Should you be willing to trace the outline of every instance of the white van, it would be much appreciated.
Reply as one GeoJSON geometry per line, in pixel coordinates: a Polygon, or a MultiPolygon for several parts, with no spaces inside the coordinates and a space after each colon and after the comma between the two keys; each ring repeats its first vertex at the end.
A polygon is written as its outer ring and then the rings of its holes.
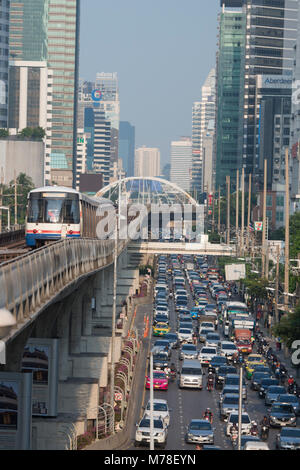
{"type": "Polygon", "coordinates": [[[180,373],[179,386],[181,388],[185,387],[202,389],[203,383],[203,373],[201,365],[198,360],[184,360],[180,373]]]}

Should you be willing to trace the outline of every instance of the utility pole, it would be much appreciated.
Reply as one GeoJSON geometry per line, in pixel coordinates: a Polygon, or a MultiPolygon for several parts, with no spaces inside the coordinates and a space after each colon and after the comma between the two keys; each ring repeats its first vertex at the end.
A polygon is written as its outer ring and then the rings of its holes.
{"type": "Polygon", "coordinates": [[[221,198],[220,191],[220,187],[219,185],[218,196],[218,232],[220,236],[220,214],[221,198]]]}
{"type": "Polygon", "coordinates": [[[153,370],[153,354],[154,353],[150,352],[150,450],[154,450],[154,417],[153,412],[154,408],[153,404],[154,400],[154,391],[153,370]]]}
{"type": "Polygon", "coordinates": [[[227,239],[226,241],[228,246],[230,243],[230,175],[228,176],[226,176],[227,192],[227,239]]]}
{"type": "Polygon", "coordinates": [[[18,207],[17,200],[17,181],[16,170],[14,170],[14,201],[15,215],[14,219],[15,227],[17,224],[17,205],[18,207]]]}
{"type": "Polygon", "coordinates": [[[239,377],[239,399],[238,418],[238,450],[241,450],[241,443],[242,425],[242,404],[243,396],[242,398],[243,392],[243,369],[241,365],[240,364],[239,377]]]}
{"type": "Polygon", "coordinates": [[[263,223],[262,244],[262,278],[265,278],[266,258],[266,211],[267,191],[267,161],[265,158],[264,163],[264,183],[263,204],[263,223]]]}
{"type": "Polygon", "coordinates": [[[252,184],[252,174],[249,174],[249,179],[248,198],[248,209],[247,228],[247,251],[249,250],[250,244],[250,226],[251,208],[251,202],[252,184]]]}
{"type": "Polygon", "coordinates": [[[245,212],[245,171],[243,167],[242,172],[242,211],[241,230],[241,253],[243,257],[244,255],[244,230],[245,212]]]}
{"type": "Polygon", "coordinates": [[[285,294],[284,298],[285,312],[288,313],[289,293],[289,152],[287,147],[285,158],[285,177],[286,181],[285,208],[285,285],[284,283],[285,294]]]}
{"type": "Polygon", "coordinates": [[[236,183],[236,233],[237,247],[239,247],[239,236],[238,238],[239,230],[239,170],[237,170],[236,183]]]}
{"type": "Polygon", "coordinates": [[[275,324],[278,323],[279,319],[278,310],[279,292],[279,275],[280,257],[280,247],[281,246],[277,245],[277,258],[276,271],[275,290],[275,324]]]}

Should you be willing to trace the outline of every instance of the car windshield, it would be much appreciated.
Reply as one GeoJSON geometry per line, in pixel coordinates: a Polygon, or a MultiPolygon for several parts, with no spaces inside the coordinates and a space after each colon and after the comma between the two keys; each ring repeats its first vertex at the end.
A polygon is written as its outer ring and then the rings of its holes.
{"type": "Polygon", "coordinates": [[[291,405],[287,404],[274,404],[272,407],[271,413],[272,412],[289,413],[293,413],[293,409],[291,405]]]}
{"type": "MultiPolygon", "coordinates": [[[[232,423],[238,423],[238,419],[239,415],[237,414],[232,414],[230,417],[230,418],[229,422],[232,423]]],[[[248,424],[250,423],[250,419],[248,415],[242,415],[242,423],[244,424],[248,424]]]]}
{"type": "Polygon", "coordinates": [[[153,359],[156,360],[166,360],[168,359],[168,355],[166,354],[165,354],[159,353],[161,354],[157,354],[153,356],[153,359]]]}
{"type": "Polygon", "coordinates": [[[197,348],[195,346],[191,345],[184,345],[183,347],[182,345],[182,350],[185,351],[197,351],[197,348]]]}
{"type": "Polygon", "coordinates": [[[277,394],[282,393],[284,391],[284,387],[280,387],[272,386],[268,388],[268,393],[277,394]]]}
{"type": "Polygon", "coordinates": [[[218,334],[214,334],[208,333],[207,336],[207,340],[220,340],[220,336],[218,334]]]}
{"type": "Polygon", "coordinates": [[[212,365],[222,364],[227,363],[227,359],[224,357],[222,357],[218,356],[214,358],[211,362],[212,365]]]}
{"type": "Polygon", "coordinates": [[[191,334],[191,330],[189,329],[181,329],[180,328],[179,333],[186,334],[191,334]]]}
{"type": "Polygon", "coordinates": [[[248,362],[257,362],[262,360],[261,356],[252,356],[248,358],[248,362]]]}
{"type": "MultiPolygon", "coordinates": [[[[145,427],[150,428],[150,419],[149,419],[146,418],[141,421],[139,426],[141,427],[145,427]]],[[[154,420],[154,428],[163,429],[163,422],[160,420],[154,420]]]]}
{"type": "Polygon", "coordinates": [[[233,344],[223,344],[222,347],[222,349],[231,350],[235,350],[236,348],[237,347],[233,344]]]}
{"type": "Polygon", "coordinates": [[[238,395],[235,397],[231,397],[225,396],[223,403],[225,405],[234,404],[238,404],[239,402],[239,397],[238,395]]]}
{"type": "Polygon", "coordinates": [[[281,437],[285,437],[300,438],[300,429],[282,429],[281,432],[281,437]]]}
{"type": "Polygon", "coordinates": [[[153,378],[158,379],[166,379],[166,375],[163,373],[155,372],[154,370],[153,374],[153,378]]]}
{"type": "Polygon", "coordinates": [[[214,354],[216,353],[216,349],[214,348],[202,348],[201,353],[204,354],[214,354]]]}
{"type": "Polygon", "coordinates": [[[226,377],[226,384],[231,385],[239,385],[239,378],[237,377],[226,377]]]}
{"type": "Polygon", "coordinates": [[[211,428],[211,426],[209,422],[195,422],[190,424],[190,429],[191,431],[196,430],[210,430],[211,428]]]}
{"type": "Polygon", "coordinates": [[[181,373],[183,375],[202,375],[201,369],[199,368],[187,367],[183,367],[181,373]]]}
{"type": "Polygon", "coordinates": [[[284,395],[279,395],[278,397],[278,401],[285,403],[299,403],[299,402],[298,398],[292,395],[288,394],[284,395]]]}
{"type": "Polygon", "coordinates": [[[221,374],[235,373],[236,371],[234,367],[226,366],[221,366],[219,369],[218,373],[221,374]]]}
{"type": "MultiPolygon", "coordinates": [[[[154,407],[153,405],[154,411],[168,411],[168,408],[166,403],[160,403],[154,402],[154,407]]],[[[147,409],[148,410],[150,410],[150,402],[148,402],[147,409]]]]}

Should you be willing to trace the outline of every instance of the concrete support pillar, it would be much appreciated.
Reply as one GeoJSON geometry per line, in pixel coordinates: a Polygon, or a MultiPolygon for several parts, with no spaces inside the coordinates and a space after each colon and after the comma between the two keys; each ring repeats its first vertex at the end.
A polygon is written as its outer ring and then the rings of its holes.
{"type": "Polygon", "coordinates": [[[59,380],[63,381],[68,379],[71,374],[71,363],[69,359],[69,348],[70,324],[71,310],[71,306],[67,306],[65,302],[65,308],[61,315],[58,319],[57,326],[57,335],[60,339],[59,344],[59,380]]]}
{"type": "Polygon", "coordinates": [[[81,351],[80,347],[80,343],[82,334],[82,295],[78,294],[76,297],[76,301],[74,301],[71,310],[71,318],[70,341],[70,354],[77,354],[81,351]]]}

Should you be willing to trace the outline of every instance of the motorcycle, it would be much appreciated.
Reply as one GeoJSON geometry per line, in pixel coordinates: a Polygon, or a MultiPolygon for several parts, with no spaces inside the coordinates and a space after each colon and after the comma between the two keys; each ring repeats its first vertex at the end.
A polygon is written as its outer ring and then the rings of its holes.
{"type": "Polygon", "coordinates": [[[174,382],[176,378],[177,372],[176,374],[176,370],[171,371],[173,370],[171,370],[170,374],[170,378],[172,382],[174,382]]]}
{"type": "Polygon", "coordinates": [[[207,391],[212,391],[213,389],[213,380],[209,380],[207,383],[207,391]]]}
{"type": "Polygon", "coordinates": [[[210,422],[211,425],[213,422],[213,416],[205,415],[204,414],[203,419],[210,422]]]}
{"type": "Polygon", "coordinates": [[[268,439],[269,433],[269,427],[266,425],[262,425],[261,432],[261,438],[264,442],[265,441],[268,439]]]}
{"type": "Polygon", "coordinates": [[[230,437],[232,445],[234,448],[237,447],[238,437],[238,431],[232,431],[230,437]]]}

